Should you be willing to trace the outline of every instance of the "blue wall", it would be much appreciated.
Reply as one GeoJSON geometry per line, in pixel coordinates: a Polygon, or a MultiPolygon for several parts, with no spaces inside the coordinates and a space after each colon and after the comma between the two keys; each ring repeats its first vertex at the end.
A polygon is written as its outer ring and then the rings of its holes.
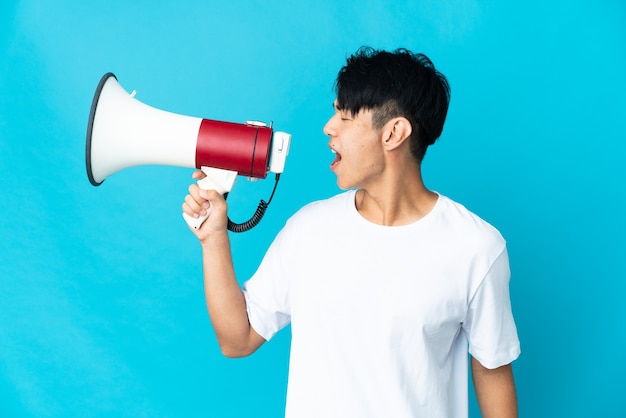
{"type": "MultiPolygon", "coordinates": [[[[180,206],[190,180],[190,169],[166,167],[137,167],[113,175],[98,189],[88,183],[84,166],[85,131],[91,101],[98,80],[105,72],[114,71],[122,85],[147,104],[173,112],[230,121],[265,120],[293,135],[292,149],[278,193],[263,223],[254,231],[232,237],[240,280],[251,274],[267,246],[288,216],[305,203],[337,192],[322,127],[332,111],[332,81],[347,55],[364,43],[381,48],[405,47],[428,54],[449,79],[453,93],[448,122],[441,140],[427,154],[424,169],[427,185],[459,201],[499,228],[508,240],[512,267],[512,299],[524,353],[514,365],[522,417],[624,417],[626,324],[624,249],[625,217],[623,161],[626,153],[626,4],[617,0],[500,2],[462,1],[306,2],[251,1],[3,1],[0,6],[0,364],[0,417],[167,417],[182,416],[277,417],[283,412],[290,333],[284,332],[249,359],[229,360],[220,356],[204,306],[199,246],[180,217],[180,206]]],[[[267,197],[272,181],[251,184],[240,180],[230,197],[232,218],[241,220],[250,215],[258,199],[267,197]]]]}

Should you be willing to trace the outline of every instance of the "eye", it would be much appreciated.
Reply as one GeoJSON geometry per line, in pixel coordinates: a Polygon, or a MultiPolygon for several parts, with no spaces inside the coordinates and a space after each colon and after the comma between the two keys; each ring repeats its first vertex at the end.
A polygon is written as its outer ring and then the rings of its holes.
{"type": "Polygon", "coordinates": [[[349,113],[345,111],[340,111],[338,112],[342,121],[351,121],[352,119],[351,115],[349,115],[349,113]]]}

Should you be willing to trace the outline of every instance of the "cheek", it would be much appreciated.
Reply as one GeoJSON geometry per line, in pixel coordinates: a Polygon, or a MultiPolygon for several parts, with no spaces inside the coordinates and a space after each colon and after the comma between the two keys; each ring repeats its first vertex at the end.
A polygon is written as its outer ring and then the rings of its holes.
{"type": "Polygon", "coordinates": [[[363,158],[363,163],[369,166],[374,166],[379,165],[383,158],[383,152],[376,139],[372,139],[362,144],[361,143],[360,152],[363,158]]]}

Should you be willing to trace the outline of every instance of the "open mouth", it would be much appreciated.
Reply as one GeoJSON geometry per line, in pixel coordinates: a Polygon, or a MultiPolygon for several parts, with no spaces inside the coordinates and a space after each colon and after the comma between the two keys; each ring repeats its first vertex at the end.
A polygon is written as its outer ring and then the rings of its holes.
{"type": "Polygon", "coordinates": [[[335,158],[331,164],[330,168],[332,169],[337,166],[337,165],[341,160],[341,155],[334,150],[331,150],[332,153],[335,154],[335,158]]]}

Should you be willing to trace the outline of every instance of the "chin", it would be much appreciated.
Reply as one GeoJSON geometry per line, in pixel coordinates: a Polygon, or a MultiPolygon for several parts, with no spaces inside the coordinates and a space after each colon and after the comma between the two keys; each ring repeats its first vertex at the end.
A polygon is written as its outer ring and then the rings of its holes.
{"type": "Polygon", "coordinates": [[[356,188],[356,186],[345,182],[343,182],[338,179],[337,180],[337,184],[338,188],[345,191],[356,188]]]}
{"type": "Polygon", "coordinates": [[[362,183],[354,176],[346,176],[345,173],[343,175],[339,175],[336,171],[335,173],[336,177],[336,183],[339,189],[343,190],[347,190],[359,188],[359,183],[362,183]]]}

